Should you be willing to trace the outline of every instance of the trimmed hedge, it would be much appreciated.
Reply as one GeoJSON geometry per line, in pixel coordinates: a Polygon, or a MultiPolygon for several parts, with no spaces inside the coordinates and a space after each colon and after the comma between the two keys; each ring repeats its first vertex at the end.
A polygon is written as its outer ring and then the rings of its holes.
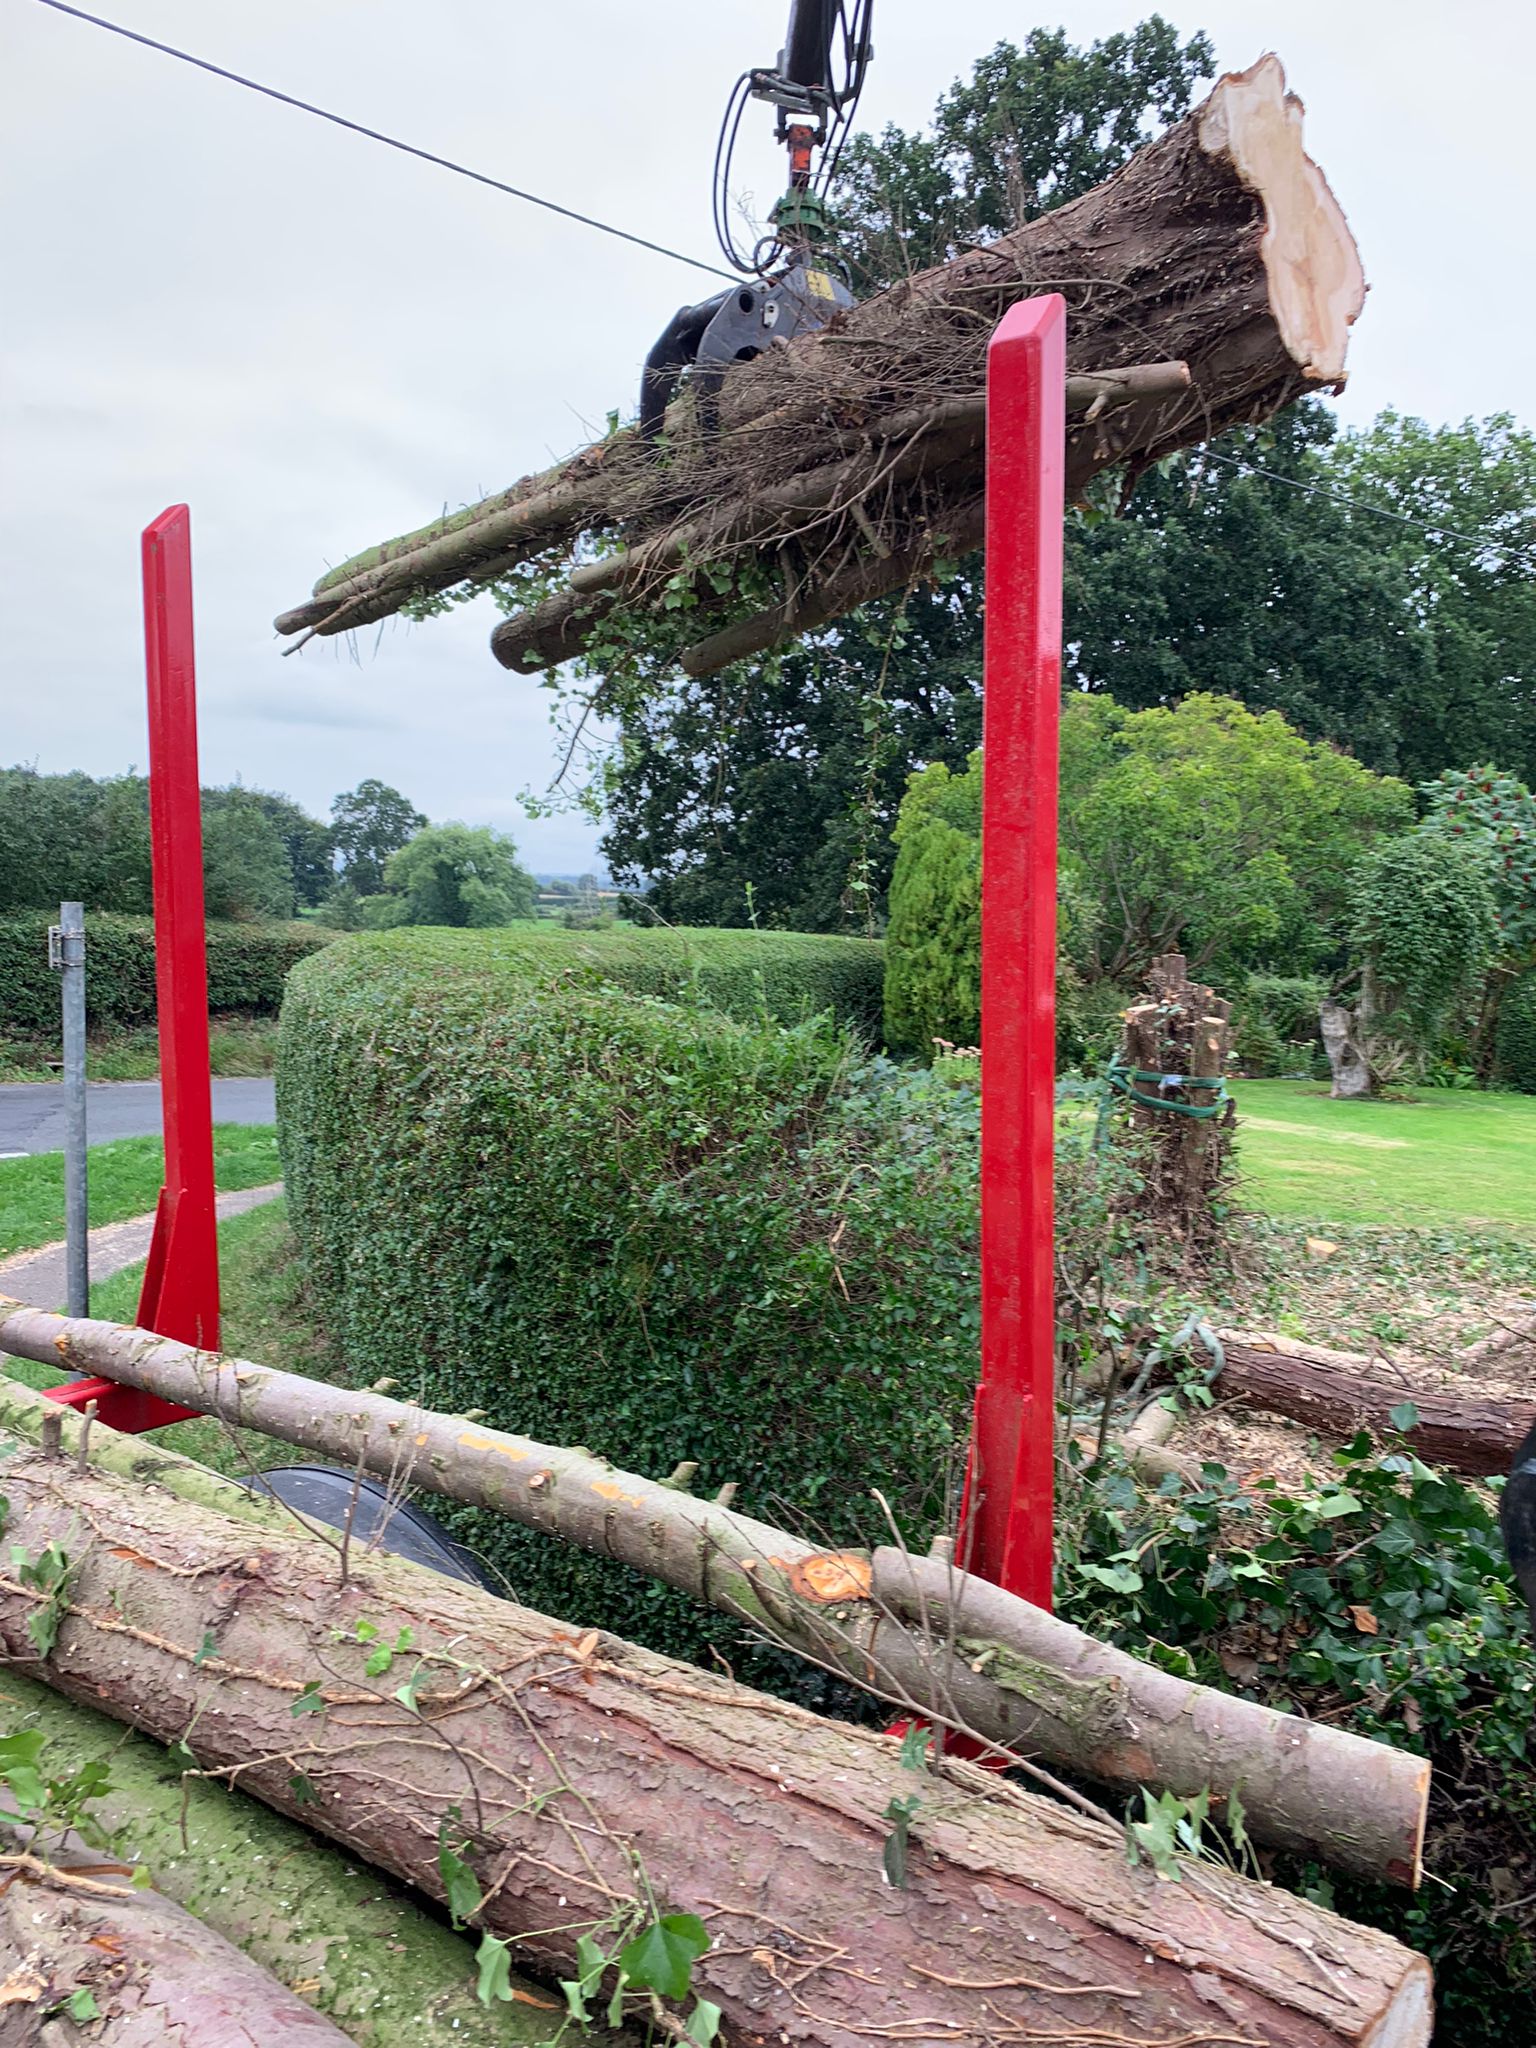
{"type": "MultiPolygon", "coordinates": [[[[333,934],[302,923],[270,925],[211,921],[206,928],[210,1012],[278,1013],[285,977],[297,962],[331,941],[333,934]]],[[[154,924],[151,917],[87,912],[87,1013],[90,1028],[139,1025],[154,1019],[156,1012],[154,924]]],[[[57,914],[30,912],[0,916],[0,1030],[21,1037],[53,1037],[59,1030],[59,981],[48,965],[47,933],[57,914]]]]}
{"type": "MultiPolygon", "coordinates": [[[[277,1113],[289,1207],[320,1313],[354,1379],[392,1375],[405,1395],[451,1411],[479,1407],[497,1424],[588,1447],[657,1478],[696,1459],[699,1491],[737,1481],[744,1510],[813,1518],[832,1537],[879,1534],[868,1490],[878,1484],[916,1540],[939,1525],[950,1454],[965,1435],[977,1363],[977,1094],[867,1055],[847,1026],[867,1023],[880,1004],[880,947],[867,941],[749,932],[403,932],[349,936],[294,971],[283,1007],[277,1113]]],[[[458,1527],[534,1606],[692,1655],[738,1632],[646,1580],[486,1515],[450,1510],[458,1527]]]]}

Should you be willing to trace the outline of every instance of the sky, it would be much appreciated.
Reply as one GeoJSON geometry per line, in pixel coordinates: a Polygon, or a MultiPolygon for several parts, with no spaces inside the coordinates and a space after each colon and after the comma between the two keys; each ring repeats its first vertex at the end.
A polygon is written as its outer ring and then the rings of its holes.
{"type": "MultiPolygon", "coordinates": [[[[510,830],[529,866],[570,873],[592,865],[599,828],[574,813],[528,820],[519,793],[547,787],[558,757],[547,692],[493,662],[488,598],[423,626],[399,623],[283,656],[270,624],[332,563],[556,460],[633,403],[642,357],[675,308],[719,288],[705,272],[640,251],[280,106],[28,0],[0,0],[0,759],[108,775],[146,762],[137,533],[168,503],[192,506],[203,780],[280,788],[323,816],[334,794],[372,775],[397,785],[430,815],[510,830]]],[[[777,54],[788,0],[589,0],[559,9],[478,0],[92,0],[94,12],[710,262],[710,172],[718,117],[733,78],[777,54]]],[[[1351,219],[1372,285],[1339,413],[1355,424],[1389,405],[1437,423],[1507,409],[1527,418],[1536,305],[1536,168],[1528,81],[1536,74],[1536,11],[1524,0],[1288,0],[1284,3],[1163,5],[1183,34],[1205,28],[1225,69],[1276,49],[1307,108],[1307,139],[1351,219]]],[[[1133,25],[1152,5],[1064,0],[1037,13],[1000,0],[880,0],[861,126],[922,126],[942,90],[999,40],[1059,22],[1078,43],[1133,25]]],[[[739,188],[761,211],[782,182],[766,108],[746,120],[739,188]]]]}

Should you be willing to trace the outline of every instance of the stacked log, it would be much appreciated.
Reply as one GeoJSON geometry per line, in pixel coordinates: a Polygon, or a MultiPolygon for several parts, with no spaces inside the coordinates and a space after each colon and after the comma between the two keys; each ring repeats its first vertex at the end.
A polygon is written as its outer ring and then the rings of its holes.
{"type": "MultiPolygon", "coordinates": [[[[306,1530],[262,1525],[102,1471],[95,1458],[49,1457],[12,1445],[1,1456],[10,1562],[0,1572],[0,1659],[192,1752],[200,1765],[437,1897],[446,1897],[445,1849],[474,1882],[476,1924],[554,1976],[572,1977],[636,1929],[702,1923],[709,1946],[692,1960],[685,1996],[717,2007],[730,2041],[841,2048],[872,2039],[969,2044],[1063,2040],[1144,2048],[1225,2044],[1422,2048],[1433,2024],[1429,1965],[1389,1938],[1206,1861],[1132,1868],[1120,1830],[948,1759],[922,1767],[887,1736],[838,1724],[590,1630],[582,1632],[390,1558],[370,1557],[339,1571],[336,1551],[306,1530]],[[391,1669],[380,1673],[377,1644],[402,1646],[391,1669]]],[[[675,2034],[685,2019],[675,1992],[625,1991],[608,1965],[600,1990],[675,2034]]]]}
{"type": "MultiPolygon", "coordinates": [[[[1430,1774],[1422,1758],[1175,1678],[965,1574],[914,1560],[901,1550],[822,1553],[787,1532],[614,1467],[584,1451],[565,1449],[211,1354],[147,1334],[16,1307],[0,1317],[0,1348],[86,1367],[240,1425],[260,1429],[400,1486],[420,1485],[643,1570],[907,1710],[1129,1793],[1144,1784],[1189,1796],[1208,1789],[1219,1802],[1239,1788],[1254,1836],[1396,1884],[1416,1885],[1430,1774]]],[[[192,1503],[249,1515],[256,1505],[208,1473],[149,1444],[105,1434],[94,1450],[108,1468],[135,1482],[164,1484],[192,1503]]],[[[0,1380],[0,1424],[35,1441],[47,1403],[0,1380]]]]}

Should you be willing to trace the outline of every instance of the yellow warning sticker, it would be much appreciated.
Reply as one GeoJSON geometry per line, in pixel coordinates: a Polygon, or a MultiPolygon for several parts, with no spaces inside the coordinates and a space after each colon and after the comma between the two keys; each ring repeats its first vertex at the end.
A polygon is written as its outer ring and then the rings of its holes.
{"type": "Polygon", "coordinates": [[[805,280],[808,288],[812,294],[830,300],[834,299],[835,295],[832,283],[828,274],[822,271],[808,269],[805,273],[805,280]]]}

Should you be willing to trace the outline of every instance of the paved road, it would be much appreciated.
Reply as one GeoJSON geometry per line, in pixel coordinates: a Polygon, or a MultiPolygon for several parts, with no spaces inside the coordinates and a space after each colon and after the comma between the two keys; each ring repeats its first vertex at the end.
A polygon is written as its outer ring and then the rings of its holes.
{"type": "MultiPolygon", "coordinates": [[[[0,1084],[0,1156],[60,1150],[64,1143],[63,1089],[59,1083],[0,1084]]],[[[129,1136],[158,1135],[161,1129],[160,1087],[158,1081],[93,1083],[88,1085],[88,1137],[91,1144],[129,1136]]],[[[214,1122],[249,1124],[275,1123],[274,1080],[269,1077],[212,1080],[214,1122]]]]}

